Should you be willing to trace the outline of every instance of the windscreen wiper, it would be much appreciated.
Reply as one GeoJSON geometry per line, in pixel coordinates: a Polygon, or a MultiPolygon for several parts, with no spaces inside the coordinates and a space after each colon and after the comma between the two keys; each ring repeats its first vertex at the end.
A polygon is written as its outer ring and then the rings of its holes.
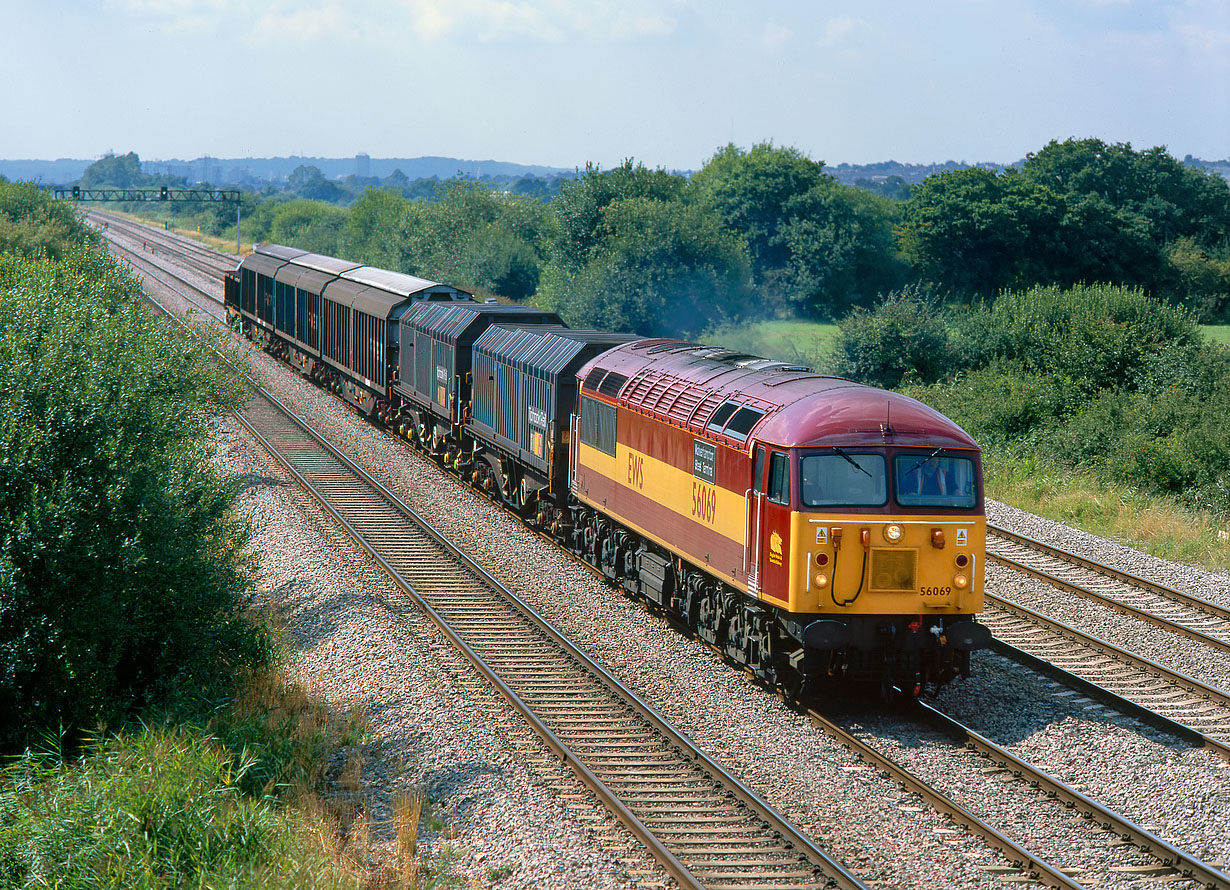
{"type": "Polygon", "coordinates": [[[874,480],[874,478],[870,472],[856,462],[849,454],[839,447],[832,446],[834,452],[842,457],[854,467],[866,475],[874,480]]]}
{"type": "Polygon", "coordinates": [[[936,449],[928,455],[917,462],[905,473],[901,475],[902,480],[910,475],[930,460],[938,455],[945,449],[942,447],[936,449]]]}

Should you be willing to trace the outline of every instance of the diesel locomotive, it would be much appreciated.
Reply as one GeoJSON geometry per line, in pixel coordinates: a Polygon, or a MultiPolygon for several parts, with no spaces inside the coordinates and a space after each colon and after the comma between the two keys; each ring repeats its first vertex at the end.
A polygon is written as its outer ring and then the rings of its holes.
{"type": "Polygon", "coordinates": [[[633,594],[674,618],[757,677],[790,691],[855,680],[914,693],[969,672],[970,652],[988,645],[990,634],[976,619],[983,606],[985,531],[979,447],[958,425],[914,399],[785,363],[689,342],[570,329],[552,312],[475,300],[458,288],[271,244],[256,248],[225,281],[227,315],[244,333],[497,500],[633,594]]]}

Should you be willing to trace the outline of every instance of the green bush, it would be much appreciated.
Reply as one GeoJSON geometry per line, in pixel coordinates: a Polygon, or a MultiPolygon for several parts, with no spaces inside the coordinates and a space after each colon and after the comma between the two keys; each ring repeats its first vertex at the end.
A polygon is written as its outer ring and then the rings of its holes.
{"type": "Polygon", "coordinates": [[[886,388],[898,387],[904,382],[933,383],[959,369],[950,345],[948,313],[916,287],[908,287],[887,295],[872,309],[856,309],[840,324],[833,365],[834,373],[865,383],[886,388]]]}
{"type": "Polygon", "coordinates": [[[200,729],[154,727],[99,743],[85,757],[74,763],[26,755],[0,772],[0,883],[8,887],[113,888],[117,890],[207,887],[330,888],[358,886],[331,859],[308,822],[271,801],[242,792],[245,777],[255,764],[253,757],[230,753],[200,729]]]}
{"type": "Polygon", "coordinates": [[[10,183],[0,178],[0,254],[11,253],[32,256],[40,253],[57,258],[81,242],[96,242],[97,236],[81,222],[68,202],[54,200],[32,183],[10,183]]]}
{"type": "MultiPolygon", "coordinates": [[[[986,447],[1019,455],[1030,449],[1068,467],[1086,468],[1103,480],[1145,492],[1175,496],[1189,505],[1230,509],[1230,386],[1230,351],[1201,337],[1190,312],[1125,286],[1081,286],[1065,289],[1040,287],[1002,294],[993,305],[978,305],[952,315],[948,344],[953,367],[969,366],[953,383],[909,387],[909,393],[950,416],[986,447]]],[[[879,330],[891,331],[901,354],[909,340],[882,321],[879,330]]],[[[892,361],[893,348],[882,350],[892,361]]]]}
{"type": "Polygon", "coordinates": [[[243,397],[239,384],[168,323],[157,320],[142,303],[137,283],[121,265],[106,255],[76,249],[61,260],[12,258],[0,266],[0,376],[7,382],[0,410],[0,714],[0,750],[19,748],[44,727],[83,728],[114,722],[182,696],[205,694],[229,683],[235,671],[266,657],[261,635],[242,614],[251,581],[245,555],[246,530],[233,511],[235,484],[210,469],[212,417],[243,397]]]}
{"type": "Polygon", "coordinates": [[[303,199],[297,199],[279,205],[272,219],[270,236],[274,242],[329,256],[337,256],[342,236],[346,226],[347,212],[329,203],[303,199]]]}
{"type": "Polygon", "coordinates": [[[977,368],[996,358],[1014,361],[1033,373],[1057,374],[1087,393],[1121,386],[1147,371],[1162,350],[1196,341],[1198,329],[1189,311],[1159,301],[1137,288],[1107,285],[1079,285],[1071,288],[1039,287],[1002,293],[990,306],[980,306],[958,318],[959,340],[968,364],[977,368]]]}
{"type": "Polygon", "coordinates": [[[1073,394],[1071,387],[1057,377],[1031,373],[1013,363],[996,363],[988,367],[964,373],[953,381],[929,386],[917,385],[904,388],[906,393],[930,405],[955,420],[984,446],[1005,445],[1025,438],[1036,437],[1063,415],[1073,394]]]}

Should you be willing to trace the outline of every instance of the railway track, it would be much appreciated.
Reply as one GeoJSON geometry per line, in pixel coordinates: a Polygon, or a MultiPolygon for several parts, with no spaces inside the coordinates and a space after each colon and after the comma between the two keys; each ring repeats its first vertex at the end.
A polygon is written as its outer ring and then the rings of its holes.
{"type": "Polygon", "coordinates": [[[201,310],[224,326],[226,322],[221,298],[200,287],[166,267],[154,262],[142,254],[111,240],[110,245],[137,270],[159,282],[163,286],[172,290],[182,298],[201,310]],[[181,288],[186,288],[198,296],[187,293],[181,288]]]}
{"type": "Polygon", "coordinates": [[[87,213],[87,218],[102,230],[109,231],[113,229],[155,251],[172,254],[181,262],[196,271],[207,276],[220,278],[225,272],[233,270],[238,262],[237,258],[224,255],[200,244],[188,237],[129,220],[113,214],[95,210],[87,213]]]}
{"type": "Polygon", "coordinates": [[[239,412],[243,424],[375,559],[602,800],[683,886],[711,888],[863,887],[861,882],[794,828],[761,799],[673,729],[612,676],[554,630],[517,597],[430,528],[402,502],[265,393],[239,412]]]}
{"type": "MultiPolygon", "coordinates": [[[[1230,761],[1230,693],[1007,599],[987,592],[988,607],[981,620],[992,630],[997,648],[1009,657],[1027,662],[1091,693],[1109,693],[1118,708],[1143,711],[1142,716],[1162,718],[1157,724],[1215,750],[1230,761]]],[[[1188,593],[1170,588],[1002,528],[988,526],[988,558],[1011,569],[1219,651],[1230,652],[1230,609],[1188,593]]]]}
{"type": "MultiPolygon", "coordinates": [[[[777,817],[766,805],[657,717],[582,653],[576,650],[507,591],[498,594],[487,575],[428,531],[412,529],[411,512],[355,466],[339,472],[346,459],[301,427],[295,432],[259,433],[260,424],[279,423],[264,406],[245,411],[256,435],[397,580],[468,657],[475,657],[480,670],[526,717],[547,742],[653,852],[657,843],[666,853],[658,858],[683,886],[728,887],[862,886],[857,879],[777,817]],[[415,555],[426,538],[438,549],[415,555]],[[470,566],[457,575],[451,565],[470,566]]],[[[920,781],[895,767],[890,774],[1003,853],[1010,864],[1048,887],[1081,886],[920,781]]],[[[1157,858],[1161,864],[1208,887],[1230,887],[1224,876],[1171,847],[1157,858]]],[[[1092,819],[1105,819],[1092,802],[1071,803],[1092,819]]],[[[859,755],[882,769],[888,759],[868,748],[859,755]]],[[[1143,848],[1161,851],[1165,845],[1144,833],[1143,848]]]]}
{"type": "Polygon", "coordinates": [[[1082,681],[1085,691],[1103,691],[1115,696],[1117,706],[1133,711],[1131,704],[1163,720],[1170,730],[1196,740],[1230,761],[1230,697],[1228,693],[1008,600],[988,593],[989,606],[980,618],[993,632],[996,648],[1009,657],[1027,663],[1071,683],[1072,676],[1082,681]]]}
{"type": "Polygon", "coordinates": [[[1098,602],[1124,614],[1187,637],[1211,648],[1230,653],[1230,609],[1197,596],[1138,577],[1109,566],[1002,528],[988,526],[988,558],[1015,570],[1092,601],[1098,602]]]}
{"type": "Polygon", "coordinates": [[[1139,851],[1154,859],[1166,877],[1188,879],[1197,886],[1220,890],[1230,889],[1230,878],[1222,871],[1161,839],[1157,835],[1083,794],[1075,788],[1013,754],[1004,747],[973,731],[954,718],[923,702],[916,702],[916,707],[924,719],[969,749],[976,752],[996,769],[1034,790],[1039,797],[1055,801],[1064,807],[1078,813],[1093,824],[1113,834],[1117,839],[1135,846],[1139,851]]]}
{"type": "MultiPolygon", "coordinates": [[[[1224,890],[1230,887],[1230,878],[1224,872],[1158,837],[1152,832],[1089,797],[932,706],[922,702],[913,703],[914,716],[990,764],[980,770],[988,779],[1007,778],[1036,798],[1041,806],[1036,819],[1054,818],[1043,813],[1041,808],[1059,806],[1061,813],[1075,812],[1096,828],[1110,833],[1105,850],[1127,843],[1153,862],[1149,864],[1128,866],[1132,871],[1156,878],[1192,881],[1194,886],[1224,890]]],[[[1061,887],[1080,886],[1071,873],[1077,869],[1061,869],[1036,859],[985,823],[969,809],[915,777],[910,770],[877,749],[874,744],[865,740],[857,729],[847,728],[815,709],[806,712],[814,724],[905,789],[913,791],[937,811],[947,814],[955,824],[979,835],[1017,867],[1048,886],[1061,887]]],[[[1104,876],[1090,875],[1100,883],[1104,876]]]]}

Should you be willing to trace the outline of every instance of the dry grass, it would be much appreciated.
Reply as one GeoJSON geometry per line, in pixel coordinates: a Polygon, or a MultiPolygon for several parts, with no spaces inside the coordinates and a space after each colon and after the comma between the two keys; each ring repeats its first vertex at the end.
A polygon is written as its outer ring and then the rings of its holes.
{"type": "Polygon", "coordinates": [[[421,885],[423,877],[423,866],[418,851],[418,835],[424,802],[422,796],[414,792],[399,792],[394,798],[393,804],[396,833],[395,866],[401,885],[405,887],[417,887],[421,885]]]}
{"type": "Polygon", "coordinates": [[[331,713],[324,703],[279,671],[270,670],[251,674],[226,716],[213,729],[232,746],[251,747],[265,768],[255,776],[253,791],[265,795],[276,793],[302,814],[305,830],[315,845],[364,890],[415,890],[457,883],[446,867],[423,855],[419,848],[420,821],[430,813],[423,797],[415,791],[400,791],[392,798],[392,824],[373,824],[371,794],[364,782],[370,747],[363,742],[370,735],[366,713],[358,706],[343,714],[331,713]]]}

